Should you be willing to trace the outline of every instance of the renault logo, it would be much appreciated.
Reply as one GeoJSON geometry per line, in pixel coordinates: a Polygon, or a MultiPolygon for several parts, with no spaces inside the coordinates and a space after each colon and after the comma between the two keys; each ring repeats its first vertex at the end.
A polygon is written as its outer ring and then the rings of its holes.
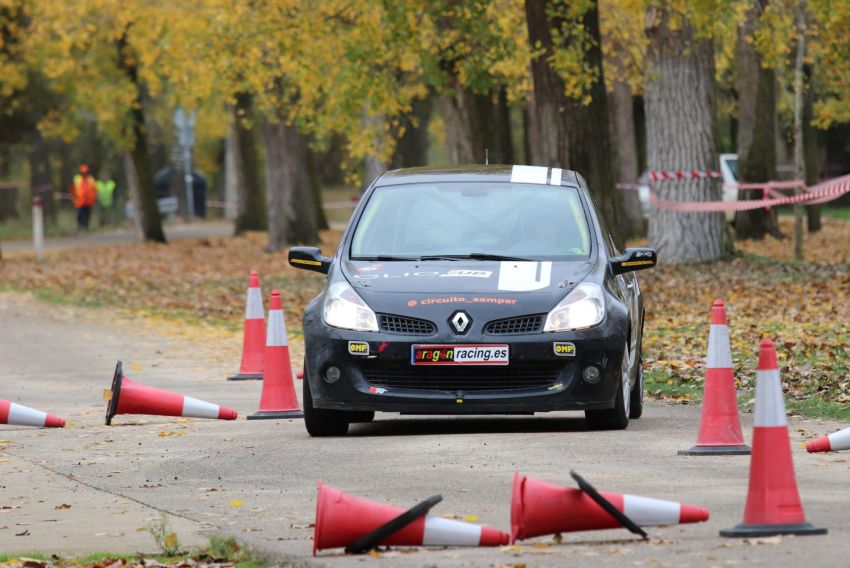
{"type": "Polygon", "coordinates": [[[461,335],[467,331],[472,321],[470,317],[463,311],[457,311],[452,316],[449,321],[456,334],[461,335]]]}

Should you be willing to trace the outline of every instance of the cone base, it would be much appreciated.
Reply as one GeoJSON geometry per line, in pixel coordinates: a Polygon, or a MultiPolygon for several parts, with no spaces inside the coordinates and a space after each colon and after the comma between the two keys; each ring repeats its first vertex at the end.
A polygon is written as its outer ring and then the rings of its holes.
{"type": "Polygon", "coordinates": [[[303,411],[299,410],[293,410],[289,411],[259,411],[251,415],[246,416],[248,420],[277,419],[290,419],[303,418],[303,411]]]}
{"type": "Polygon", "coordinates": [[[112,394],[110,400],[108,401],[105,419],[105,425],[110,426],[112,420],[117,413],[118,405],[123,377],[123,366],[122,361],[118,360],[116,366],[112,382],[111,389],[112,394]]]}
{"type": "Polygon", "coordinates": [[[263,374],[240,373],[226,377],[228,381],[258,380],[263,380],[263,374]]]}
{"type": "Polygon", "coordinates": [[[721,537],[733,538],[764,537],[779,535],[820,535],[827,534],[828,529],[816,527],[806,521],[805,523],[780,524],[758,524],[750,525],[740,524],[731,529],[721,530],[719,533],[721,537]]]}
{"type": "Polygon", "coordinates": [[[677,455],[690,456],[704,456],[747,455],[751,455],[751,449],[748,445],[726,446],[703,446],[697,445],[687,450],[679,450],[677,455]]]}

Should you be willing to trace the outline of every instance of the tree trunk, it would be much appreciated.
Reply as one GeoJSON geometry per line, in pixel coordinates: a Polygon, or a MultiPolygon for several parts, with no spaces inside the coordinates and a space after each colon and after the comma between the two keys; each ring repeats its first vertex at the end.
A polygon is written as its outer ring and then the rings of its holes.
{"type": "Polygon", "coordinates": [[[570,46],[554,46],[551,30],[561,29],[570,8],[567,4],[551,2],[547,0],[525,0],[530,44],[544,47],[544,54],[532,60],[532,75],[534,86],[533,112],[531,149],[534,164],[571,168],[584,176],[618,244],[622,244],[624,231],[621,226],[621,214],[616,193],[609,129],[608,102],[604,83],[598,5],[594,2],[590,3],[581,17],[582,28],[589,37],[590,46],[584,51],[583,67],[595,76],[589,90],[589,103],[565,97],[564,81],[550,65],[549,56],[557,49],[570,46]]]}
{"type": "Polygon", "coordinates": [[[511,164],[515,163],[512,136],[511,113],[507,98],[507,91],[505,87],[500,87],[496,101],[494,122],[496,131],[496,141],[498,145],[490,149],[489,154],[489,163],[494,164],[511,164]]]}
{"type": "Polygon", "coordinates": [[[446,142],[449,163],[453,165],[466,164],[484,164],[487,152],[492,156],[502,148],[494,121],[496,113],[495,105],[490,95],[476,93],[461,85],[456,78],[437,103],[445,124],[446,142]]]}
{"type": "Polygon", "coordinates": [[[33,135],[33,141],[29,157],[30,169],[30,185],[33,198],[39,196],[42,200],[45,222],[55,225],[57,219],[56,200],[54,196],[55,188],[53,184],[49,150],[49,146],[40,132],[36,129],[33,135]]]}
{"type": "Polygon", "coordinates": [[[433,105],[432,97],[418,99],[413,102],[411,113],[402,118],[402,125],[404,132],[398,141],[391,164],[393,168],[400,168],[424,166],[428,163],[428,157],[429,137],[428,126],[433,105]]]}
{"type": "MultiPolygon", "coordinates": [[[[649,42],[647,56],[647,80],[645,90],[648,166],[649,170],[716,170],[718,166],[715,134],[714,81],[714,66],[712,45],[709,40],[695,40],[692,26],[686,22],[677,22],[677,27],[669,26],[670,15],[664,7],[651,6],[646,11],[646,30],[649,42]]],[[[722,213],[677,212],[654,208],[650,212],[648,237],[650,244],[656,248],[661,261],[673,263],[714,261],[720,257],[724,249],[724,219],[722,213]]],[[[717,180],[702,178],[655,183],[653,189],[662,199],[677,201],[720,201],[721,194],[717,180]]]]}
{"type": "Polygon", "coordinates": [[[238,182],[237,159],[237,142],[235,125],[231,123],[228,128],[228,133],[225,141],[224,164],[224,215],[226,219],[235,219],[237,215],[237,192],[238,182]]]}
{"type": "MultiPolygon", "coordinates": [[[[775,140],[776,120],[776,85],[774,71],[761,65],[761,59],[753,43],[752,35],[757,25],[758,15],[766,6],[768,0],[751,0],[746,21],[739,27],[736,58],[739,105],[737,139],[739,181],[743,183],[759,183],[776,179],[776,156],[777,152],[775,140]]],[[[767,233],[779,238],[784,238],[779,229],[776,207],[769,210],[759,209],[737,212],[735,216],[736,235],[738,239],[762,239],[767,233]]],[[[763,194],[762,190],[739,190],[739,200],[761,199],[763,194]]]]}
{"type": "Polygon", "coordinates": [[[533,86],[533,93],[528,112],[528,122],[526,131],[529,154],[527,161],[530,165],[565,167],[569,167],[567,120],[564,116],[565,109],[563,105],[566,89],[563,79],[559,75],[549,64],[549,59],[553,57],[556,49],[551,33],[552,29],[560,29],[562,22],[560,17],[549,18],[547,11],[549,0],[526,0],[525,5],[529,42],[531,46],[539,46],[544,50],[542,54],[532,60],[531,67],[533,86]]]}
{"type": "Polygon", "coordinates": [[[308,147],[306,165],[308,174],[308,178],[314,213],[318,230],[326,230],[330,228],[323,206],[321,192],[321,186],[316,165],[316,156],[314,151],[308,147]]]}
{"type": "Polygon", "coordinates": [[[123,163],[126,176],[128,199],[132,205],[134,213],[132,220],[133,226],[137,237],[140,241],[144,239],[144,231],[141,217],[138,213],[141,209],[141,198],[138,180],[132,156],[129,151],[125,151],[123,155],[123,163]]]}
{"type": "Polygon", "coordinates": [[[312,244],[318,241],[314,199],[305,167],[308,147],[306,137],[298,131],[296,126],[264,120],[262,126],[262,132],[266,148],[266,174],[268,221],[268,250],[277,251],[288,245],[301,244],[312,244]]]}
{"type": "Polygon", "coordinates": [[[138,70],[135,62],[136,58],[130,53],[126,32],[117,40],[118,59],[119,64],[135,89],[135,99],[129,113],[132,136],[132,143],[130,149],[130,153],[134,169],[138,190],[139,203],[134,213],[139,219],[142,229],[143,239],[151,241],[165,243],[167,242],[162,226],[157,202],[148,150],[147,134],[141,85],[138,78],[138,70]]]}
{"type": "MultiPolygon", "coordinates": [[[[804,99],[803,118],[803,136],[805,171],[805,182],[807,186],[816,185],[820,180],[820,175],[825,157],[825,153],[822,146],[822,131],[812,125],[813,116],[813,109],[815,90],[812,83],[814,70],[811,64],[804,64],[805,82],[807,86],[804,99]]],[[[807,217],[807,229],[809,233],[819,232],[822,228],[821,213],[821,205],[808,205],[806,209],[807,217]]]]}
{"type": "MultiPolygon", "coordinates": [[[[614,81],[611,95],[609,99],[610,125],[610,134],[616,143],[612,144],[612,151],[616,161],[617,181],[626,184],[637,184],[639,178],[637,145],[631,89],[626,81],[618,78],[614,81]]],[[[618,189],[618,196],[621,200],[623,215],[621,224],[624,238],[637,237],[646,233],[646,225],[637,191],[629,187],[629,189],[618,189]]]]}
{"type": "Polygon", "coordinates": [[[235,234],[239,235],[246,231],[254,231],[265,230],[267,226],[263,192],[260,176],[260,167],[253,123],[251,94],[239,93],[236,97],[236,105],[234,109],[234,117],[236,145],[235,157],[237,178],[237,212],[235,224],[235,234]]]}

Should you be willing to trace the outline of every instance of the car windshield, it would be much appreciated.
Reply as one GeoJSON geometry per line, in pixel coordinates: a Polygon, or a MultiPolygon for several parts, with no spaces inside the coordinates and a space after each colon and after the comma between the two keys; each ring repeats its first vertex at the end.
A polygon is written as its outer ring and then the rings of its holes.
{"type": "Polygon", "coordinates": [[[448,182],[436,184],[414,184],[380,187],[374,191],[356,227],[351,248],[351,257],[355,259],[410,260],[431,257],[491,259],[576,260],[590,257],[590,236],[580,197],[576,188],[512,183],[448,182]]]}

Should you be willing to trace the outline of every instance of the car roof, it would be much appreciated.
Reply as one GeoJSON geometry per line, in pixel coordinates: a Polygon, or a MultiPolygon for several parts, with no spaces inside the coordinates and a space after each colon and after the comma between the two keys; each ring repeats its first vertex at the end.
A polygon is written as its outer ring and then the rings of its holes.
{"type": "MultiPolygon", "coordinates": [[[[479,164],[442,167],[420,167],[399,169],[387,171],[374,182],[375,187],[395,185],[442,182],[498,182],[537,183],[548,184],[554,170],[560,169],[534,166],[494,165],[484,165],[479,164]],[[543,182],[538,182],[529,181],[518,176],[516,172],[531,173],[538,173],[543,182]]],[[[561,185],[571,185],[580,186],[575,171],[560,168],[561,174],[561,185]]]]}

